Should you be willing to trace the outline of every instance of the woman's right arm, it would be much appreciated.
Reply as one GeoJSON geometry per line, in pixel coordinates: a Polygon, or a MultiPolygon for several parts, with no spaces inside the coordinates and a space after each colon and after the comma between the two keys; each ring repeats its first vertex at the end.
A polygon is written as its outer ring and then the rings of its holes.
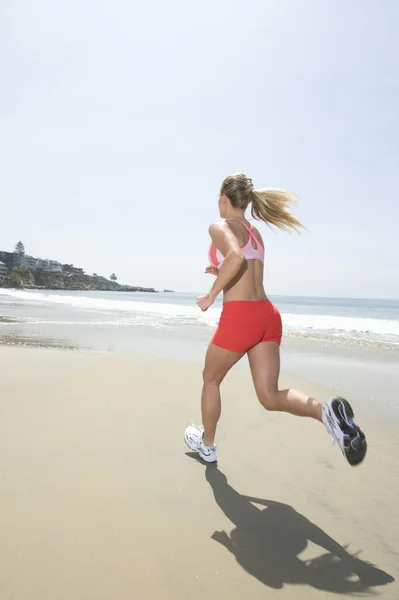
{"type": "Polygon", "coordinates": [[[245,260],[237,240],[226,224],[214,224],[209,227],[209,232],[213,242],[224,256],[224,260],[218,272],[217,276],[208,294],[197,298],[197,303],[201,310],[206,311],[214,302],[219,293],[224,289],[239,272],[245,260]]]}
{"type": "Polygon", "coordinates": [[[215,281],[209,293],[214,300],[218,295],[231,281],[239,272],[245,260],[243,253],[236,238],[227,225],[216,223],[210,226],[209,231],[212,240],[215,245],[225,257],[223,262],[219,270],[215,281]]]}

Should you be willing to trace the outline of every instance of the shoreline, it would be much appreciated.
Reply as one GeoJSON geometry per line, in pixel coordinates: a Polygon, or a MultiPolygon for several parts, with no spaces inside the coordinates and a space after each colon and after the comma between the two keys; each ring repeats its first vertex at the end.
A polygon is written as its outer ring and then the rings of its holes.
{"type": "Polygon", "coordinates": [[[98,287],[94,288],[78,287],[62,287],[40,286],[22,286],[18,288],[0,285],[0,290],[3,289],[15,291],[30,291],[34,290],[39,291],[62,291],[95,292],[130,292],[134,293],[138,292],[147,293],[174,293],[170,290],[165,290],[161,291],[154,288],[145,288],[138,286],[122,286],[118,288],[98,287]]]}
{"type": "MultiPolygon", "coordinates": [[[[285,337],[281,347],[281,376],[292,376],[301,381],[317,385],[329,390],[331,395],[342,395],[350,400],[356,408],[366,406],[377,422],[393,430],[399,429],[399,397],[397,393],[397,381],[399,381],[399,363],[396,357],[396,352],[371,348],[332,345],[325,341],[293,338],[285,337]]],[[[201,339],[165,336],[162,331],[150,335],[144,330],[132,338],[128,331],[124,333],[125,338],[114,342],[111,335],[107,345],[96,347],[89,345],[85,346],[72,339],[54,339],[41,335],[37,337],[19,335],[7,334],[8,328],[14,325],[10,323],[5,327],[0,343],[0,349],[28,349],[53,350],[85,356],[100,356],[134,360],[138,359],[151,360],[168,360],[172,357],[184,364],[196,364],[201,371],[210,335],[201,339]]],[[[248,371],[247,357],[245,357],[233,368],[240,371],[248,371]]]]}
{"type": "MultiPolygon", "coordinates": [[[[4,597],[34,600],[78,600],[183,599],[201,600],[211,591],[217,597],[240,600],[248,594],[255,600],[284,597],[290,600],[309,600],[377,594],[392,600],[398,597],[399,524],[396,505],[399,483],[393,475],[398,464],[399,452],[396,434],[375,423],[366,405],[361,408],[361,420],[370,444],[364,464],[350,468],[321,425],[312,420],[265,412],[256,400],[248,372],[234,368],[223,384],[223,411],[218,432],[218,466],[204,467],[184,446],[183,433],[186,424],[199,420],[201,373],[199,364],[170,359],[91,355],[42,349],[1,347],[2,375],[0,379],[0,468],[3,492],[0,496],[0,573],[4,597]]],[[[306,382],[306,391],[326,400],[331,390],[306,382]]],[[[283,375],[282,385],[302,385],[303,381],[283,375]]]]}

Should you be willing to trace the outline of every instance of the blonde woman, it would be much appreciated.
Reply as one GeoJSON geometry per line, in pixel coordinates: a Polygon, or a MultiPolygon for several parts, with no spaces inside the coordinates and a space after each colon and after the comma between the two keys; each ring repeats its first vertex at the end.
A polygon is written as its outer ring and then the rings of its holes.
{"type": "Polygon", "coordinates": [[[288,191],[274,189],[255,189],[250,178],[242,173],[237,173],[226,178],[222,184],[218,203],[220,216],[225,222],[212,224],[209,229],[211,240],[209,255],[210,264],[205,272],[217,276],[209,292],[196,300],[198,305],[204,312],[213,304],[219,293],[223,291],[223,307],[219,323],[207,351],[203,373],[203,388],[201,402],[202,426],[190,425],[185,430],[185,443],[206,462],[216,462],[215,433],[221,410],[220,384],[230,370],[247,353],[257,398],[266,410],[286,412],[296,416],[310,417],[323,423],[351,465],[356,465],[363,461],[367,448],[366,438],[354,421],[354,413],[348,401],[340,397],[332,397],[325,405],[295,389],[278,390],[280,367],[280,344],[282,336],[282,325],[280,313],[267,297],[263,286],[264,246],[260,232],[245,219],[245,211],[251,205],[252,217],[283,230],[297,230],[303,226],[288,209],[296,200],[288,191]]]}

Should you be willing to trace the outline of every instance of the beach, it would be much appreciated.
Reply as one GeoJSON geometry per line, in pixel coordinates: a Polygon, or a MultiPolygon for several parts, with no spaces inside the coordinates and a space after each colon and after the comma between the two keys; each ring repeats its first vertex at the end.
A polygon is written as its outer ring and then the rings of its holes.
{"type": "MultiPolygon", "coordinates": [[[[207,347],[219,318],[222,305],[221,296],[205,314],[196,306],[196,293],[135,293],[74,291],[66,290],[14,290],[0,289],[0,345],[27,347],[57,348],[71,352],[109,354],[137,357],[173,359],[202,363],[207,347]]],[[[270,296],[281,313],[283,322],[283,338],[281,350],[283,372],[335,390],[358,403],[367,403],[375,421],[399,430],[399,300],[390,300],[270,296]]],[[[246,368],[245,361],[237,367],[246,368]]]]}
{"type": "MultiPolygon", "coordinates": [[[[97,600],[233,598],[266,598],[309,599],[376,595],[393,600],[399,598],[399,520],[397,512],[399,448],[396,428],[388,421],[376,421],[372,404],[365,401],[354,404],[357,419],[367,435],[370,449],[363,464],[352,469],[321,426],[313,421],[264,411],[256,401],[247,369],[235,368],[223,384],[223,408],[218,437],[218,465],[205,466],[188,450],[183,441],[184,428],[190,421],[198,422],[202,366],[200,362],[111,354],[104,355],[48,349],[0,347],[0,472],[1,476],[0,513],[0,598],[20,600],[97,600]]],[[[324,401],[332,389],[284,375],[280,387],[295,386],[324,401]]]]}

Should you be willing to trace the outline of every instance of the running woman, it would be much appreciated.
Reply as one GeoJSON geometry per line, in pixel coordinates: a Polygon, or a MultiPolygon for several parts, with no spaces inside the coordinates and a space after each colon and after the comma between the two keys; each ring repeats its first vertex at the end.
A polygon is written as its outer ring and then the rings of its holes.
{"type": "Polygon", "coordinates": [[[197,305],[205,312],[214,302],[219,293],[223,291],[223,306],[219,323],[207,351],[203,373],[203,386],[201,402],[202,426],[191,425],[186,428],[184,436],[186,444],[206,462],[215,462],[217,458],[215,442],[216,429],[221,413],[220,386],[228,371],[247,353],[256,394],[260,402],[266,410],[286,412],[296,416],[310,417],[324,424],[328,432],[338,443],[343,454],[351,465],[357,465],[364,459],[367,448],[365,435],[354,421],[354,413],[348,401],[341,397],[334,397],[324,404],[295,389],[278,390],[280,367],[280,346],[282,335],[282,323],[279,311],[266,296],[263,283],[264,259],[264,244],[259,231],[249,223],[245,216],[246,209],[251,205],[252,217],[283,230],[297,230],[304,225],[288,210],[295,202],[295,196],[285,190],[275,189],[255,189],[251,179],[243,173],[237,173],[226,178],[222,183],[218,203],[220,216],[225,222],[212,224],[208,230],[212,241],[208,253],[210,263],[205,272],[217,276],[210,291],[197,299],[197,305]]]}

